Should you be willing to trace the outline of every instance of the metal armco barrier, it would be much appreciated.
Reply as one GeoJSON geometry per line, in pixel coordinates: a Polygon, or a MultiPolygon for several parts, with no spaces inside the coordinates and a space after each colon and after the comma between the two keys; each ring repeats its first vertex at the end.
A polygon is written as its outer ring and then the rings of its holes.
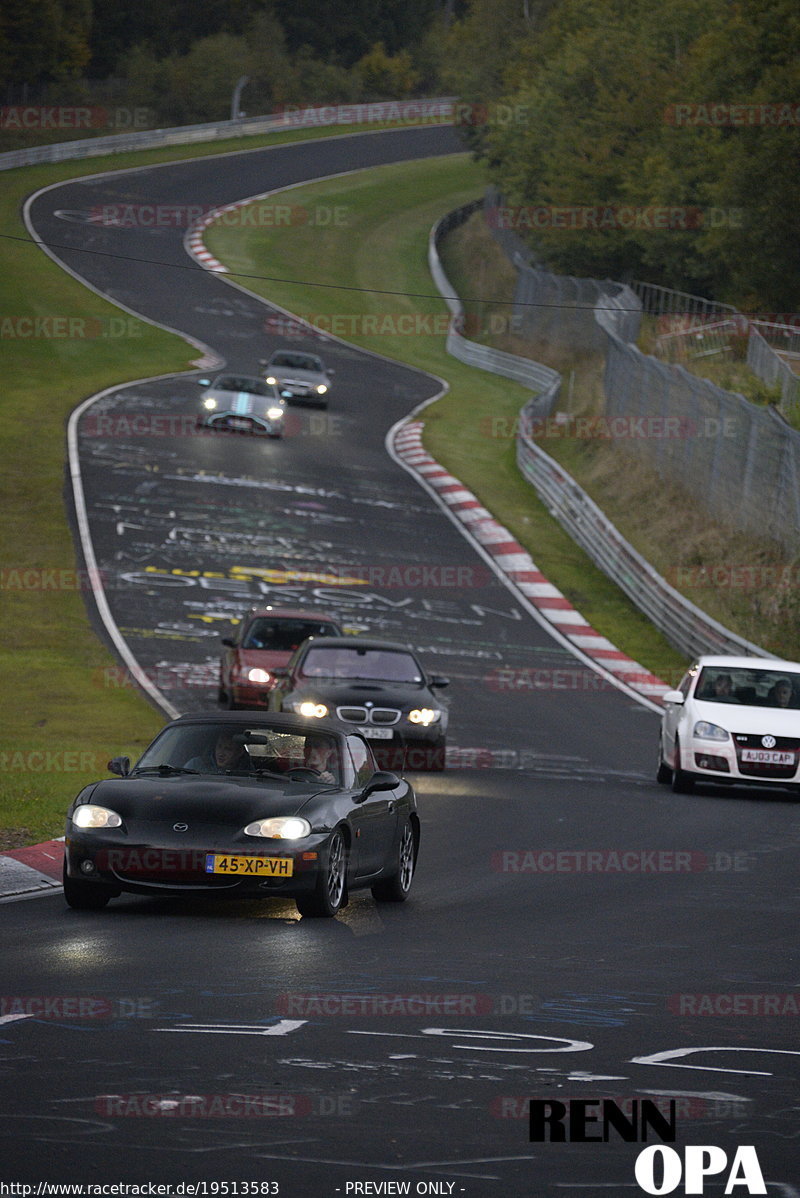
{"type": "MultiPolygon", "coordinates": [[[[519,381],[523,380],[541,389],[522,409],[517,434],[517,462],[522,473],[557,520],[604,573],[611,578],[677,649],[690,658],[703,653],[729,653],[770,657],[774,655],[722,626],[670,586],[628,542],[586,493],[564,469],[537,445],[531,431],[535,422],[545,419],[552,411],[559,393],[560,375],[551,368],[465,340],[452,326],[447,341],[447,350],[460,361],[519,381]],[[511,374],[507,359],[517,360],[517,373],[511,374]]],[[[442,237],[464,221],[482,205],[482,200],[450,212],[433,227],[429,241],[429,264],[435,282],[457,323],[463,319],[463,309],[441,265],[437,248],[442,237]]],[[[618,340],[615,321],[621,319],[624,331],[629,334],[638,322],[639,299],[625,286],[613,283],[615,294],[601,293],[597,299],[597,311],[593,314],[605,333],[618,340]]],[[[670,369],[650,359],[663,370],[670,369]]]]}
{"type": "Polygon", "coordinates": [[[690,658],[703,653],[726,653],[765,656],[774,656],[722,626],[670,586],[624,538],[601,510],[566,471],[537,445],[530,433],[532,420],[540,416],[534,405],[526,405],[522,412],[517,438],[517,463],[523,475],[533,486],[551,513],[601,570],[616,583],[676,648],[690,658]]]}
{"type": "Polygon", "coordinates": [[[438,245],[442,237],[468,219],[484,202],[479,200],[450,212],[436,223],[430,233],[428,259],[431,274],[451,313],[452,318],[446,343],[447,352],[463,363],[477,367],[535,389],[536,394],[531,401],[536,405],[538,414],[544,417],[552,411],[560,391],[561,377],[557,371],[534,361],[469,340],[458,330],[465,325],[463,307],[444,271],[438,253],[438,245]]]}

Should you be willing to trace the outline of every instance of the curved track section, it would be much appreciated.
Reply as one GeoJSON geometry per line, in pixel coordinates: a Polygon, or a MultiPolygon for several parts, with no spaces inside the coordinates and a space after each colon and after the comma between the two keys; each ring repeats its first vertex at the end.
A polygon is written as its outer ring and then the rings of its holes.
{"type": "MultiPolygon", "coordinates": [[[[197,382],[184,375],[121,387],[87,404],[74,421],[87,535],[104,622],[128,668],[168,714],[215,705],[220,639],[253,603],[290,603],[335,609],[349,626],[392,638],[413,640],[431,667],[452,677],[451,761],[517,764],[525,760],[613,767],[594,717],[598,691],[607,692],[609,720],[621,719],[631,700],[542,630],[408,476],[385,457],[384,434],[399,418],[440,391],[442,381],[328,338],[321,349],[337,374],[328,413],[292,408],[289,435],[282,443],[197,433],[195,425],[197,382]],[[591,739],[584,752],[562,751],[565,718],[551,699],[558,690],[591,739]],[[531,735],[531,701],[541,710],[531,735]]],[[[193,263],[184,252],[182,228],[117,227],[88,217],[134,204],[178,213],[223,207],[238,198],[365,166],[461,150],[450,129],[421,129],[323,141],[269,150],[82,179],[38,193],[27,206],[29,226],[67,268],[117,303],[186,335],[233,368],[249,372],[280,343],[280,310],[193,263]]],[[[318,337],[291,342],[320,350],[318,337]]]]}
{"type": "MultiPolygon", "coordinates": [[[[360,894],[334,922],[299,920],[291,904],[206,904],[126,896],[101,913],[66,912],[58,896],[0,906],[0,952],[9,981],[1,1014],[0,1135],[8,1181],[170,1183],[201,1196],[278,1193],[283,1198],[402,1193],[488,1198],[553,1198],[638,1193],[633,1166],[641,1146],[629,1142],[532,1144],[527,1137],[528,1098],[676,1101],[677,1145],[756,1146],[770,1195],[797,1198],[797,1051],[793,1029],[796,856],[800,833],[796,808],[774,796],[707,793],[675,797],[652,781],[656,717],[578,660],[536,623],[438,506],[384,450],[386,431],[439,389],[439,381],[332,341],[324,349],[337,372],[328,424],[306,412],[282,444],[194,435],[197,386],[191,375],[138,382],[103,395],[75,418],[87,519],[112,618],[155,688],[180,710],[214,706],[219,635],[253,602],[303,602],[339,611],[349,624],[416,642],[430,667],[451,675],[453,764],[441,775],[418,776],[424,837],[411,902],[383,909],[360,894]]],[[[59,219],[57,209],[89,214],[103,204],[154,202],[211,207],[321,175],[460,149],[451,130],[423,129],[321,141],[76,180],[36,195],[28,206],[31,226],[65,266],[129,309],[181,331],[239,369],[250,370],[277,342],[267,305],[187,260],[180,229],[139,231],[59,219]]]]}

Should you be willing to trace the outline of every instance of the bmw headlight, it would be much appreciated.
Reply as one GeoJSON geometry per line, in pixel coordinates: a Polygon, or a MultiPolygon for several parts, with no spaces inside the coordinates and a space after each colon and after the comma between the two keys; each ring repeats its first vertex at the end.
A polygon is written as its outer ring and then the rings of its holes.
{"type": "Polygon", "coordinates": [[[247,677],[248,681],[255,683],[267,683],[270,679],[270,674],[262,668],[252,668],[248,670],[247,677]]]}
{"type": "Polygon", "coordinates": [[[217,401],[212,397],[208,397],[203,401],[203,405],[207,410],[211,411],[217,408],[217,401]]]}
{"type": "Polygon", "coordinates": [[[72,823],[81,828],[113,828],[120,827],[122,823],[121,817],[114,811],[98,805],[87,804],[79,806],[72,814],[72,823]]]}
{"type": "Polygon", "coordinates": [[[441,711],[436,709],[421,708],[423,709],[414,709],[408,713],[408,717],[409,721],[415,724],[419,724],[426,727],[439,721],[441,717],[441,711]]]}
{"type": "Polygon", "coordinates": [[[319,395],[323,395],[327,392],[328,388],[326,384],[321,384],[316,387],[316,390],[319,395]]]}
{"type": "Polygon", "coordinates": [[[729,739],[729,734],[727,730],[715,724],[705,721],[699,721],[694,724],[693,736],[698,739],[717,741],[724,741],[729,739]]]}
{"type": "Polygon", "coordinates": [[[295,713],[305,717],[324,718],[328,715],[328,709],[325,704],[316,702],[312,700],[304,700],[293,705],[295,713]]]}
{"type": "Polygon", "coordinates": [[[277,817],[254,821],[244,828],[244,833],[250,836],[286,840],[299,840],[311,834],[311,825],[307,820],[297,817],[277,817]]]}
{"type": "Polygon", "coordinates": [[[268,409],[266,414],[269,419],[274,420],[281,419],[284,415],[284,410],[282,407],[274,406],[268,409]]]}

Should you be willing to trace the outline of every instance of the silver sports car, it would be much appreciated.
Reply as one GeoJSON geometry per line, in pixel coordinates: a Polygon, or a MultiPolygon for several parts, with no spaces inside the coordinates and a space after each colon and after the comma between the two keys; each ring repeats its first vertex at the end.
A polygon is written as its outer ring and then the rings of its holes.
{"type": "Polygon", "coordinates": [[[332,370],[326,369],[320,356],[297,350],[277,350],[268,361],[262,361],[265,371],[267,384],[276,386],[281,396],[288,400],[312,402],[319,407],[327,407],[327,399],[331,386],[332,370]]]}
{"type": "Polygon", "coordinates": [[[211,380],[205,378],[198,380],[203,389],[197,421],[198,425],[213,429],[264,434],[276,438],[283,437],[285,420],[285,403],[274,386],[255,377],[229,374],[222,374],[211,380]]]}

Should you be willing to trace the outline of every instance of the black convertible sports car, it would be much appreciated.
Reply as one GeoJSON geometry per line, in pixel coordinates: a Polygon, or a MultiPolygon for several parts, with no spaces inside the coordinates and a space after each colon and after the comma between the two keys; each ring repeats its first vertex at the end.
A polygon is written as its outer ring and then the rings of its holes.
{"type": "Polygon", "coordinates": [[[363,637],[312,637],[301,644],[286,667],[272,670],[274,686],[269,695],[270,706],[277,711],[292,711],[310,719],[335,718],[367,738],[379,763],[389,769],[443,770],[445,762],[448,709],[433,691],[448,686],[449,678],[427,674],[409,645],[363,637]]]}
{"type": "Polygon", "coordinates": [[[404,902],[411,887],[419,847],[420,827],[414,788],[394,774],[377,770],[370,747],[359,733],[330,721],[308,720],[298,716],[250,712],[182,716],[165,727],[131,770],[129,758],[114,758],[108,767],[117,777],[89,784],[75,799],[67,812],[64,891],[67,904],[77,909],[98,909],[123,891],[144,894],[199,894],[247,898],[292,897],[304,916],[332,916],[347,903],[349,891],[369,886],[376,901],[404,902]]]}

